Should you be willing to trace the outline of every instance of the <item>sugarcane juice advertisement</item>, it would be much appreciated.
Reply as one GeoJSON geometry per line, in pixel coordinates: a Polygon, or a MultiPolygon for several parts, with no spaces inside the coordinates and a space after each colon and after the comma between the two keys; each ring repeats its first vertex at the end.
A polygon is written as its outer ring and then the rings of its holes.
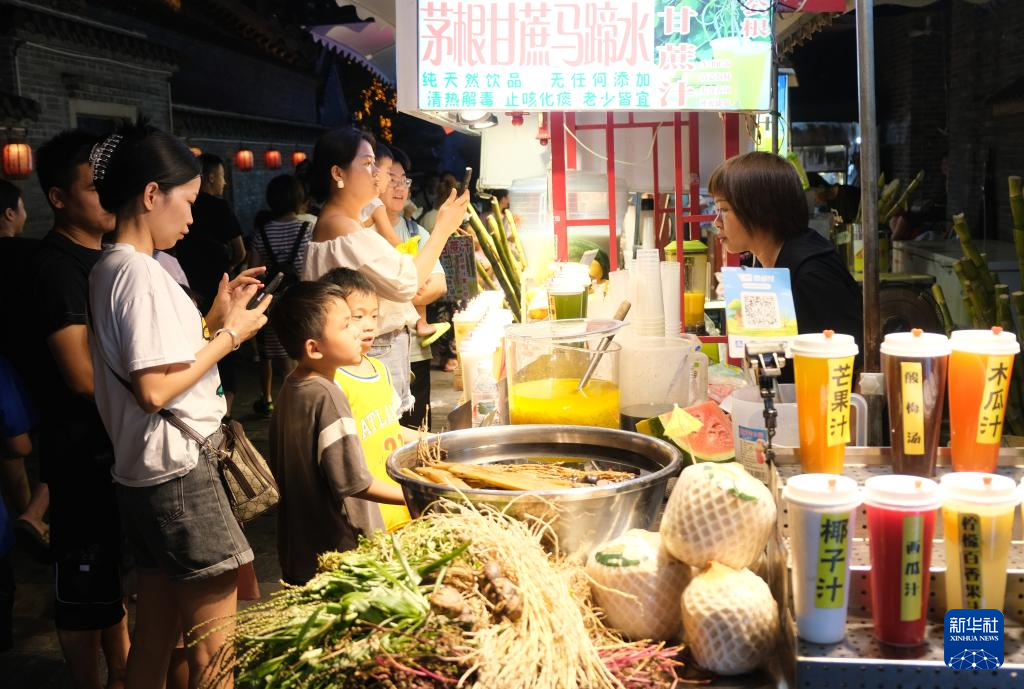
{"type": "Polygon", "coordinates": [[[743,358],[746,343],[759,340],[788,341],[797,335],[798,329],[789,271],[787,268],[724,268],[722,272],[726,305],[726,322],[730,357],[743,358]]]}
{"type": "MultiPolygon", "coordinates": [[[[484,0],[419,0],[416,15],[418,43],[417,105],[420,109],[455,111],[496,110],[625,111],[678,109],[720,111],[769,109],[773,42],[772,0],[640,0],[559,2],[554,0],[517,0],[501,3],[484,0]]],[[[399,21],[411,21],[400,10],[399,21]]]]}

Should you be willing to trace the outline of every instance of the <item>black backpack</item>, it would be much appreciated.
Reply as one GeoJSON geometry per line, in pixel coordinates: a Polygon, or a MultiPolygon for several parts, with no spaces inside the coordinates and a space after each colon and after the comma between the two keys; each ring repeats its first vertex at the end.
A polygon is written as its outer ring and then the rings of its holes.
{"type": "Polygon", "coordinates": [[[292,244],[287,261],[281,263],[275,256],[265,229],[265,224],[260,225],[259,230],[268,259],[266,273],[265,283],[269,283],[279,272],[284,276],[277,293],[279,295],[301,280],[295,267],[295,263],[300,246],[310,224],[307,220],[301,226],[292,244]]]}

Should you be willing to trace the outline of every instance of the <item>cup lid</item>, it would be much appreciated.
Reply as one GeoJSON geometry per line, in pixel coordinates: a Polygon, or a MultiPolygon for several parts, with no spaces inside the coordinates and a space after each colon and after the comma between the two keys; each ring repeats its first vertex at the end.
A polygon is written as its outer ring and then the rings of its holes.
{"type": "Polygon", "coordinates": [[[835,507],[848,506],[852,508],[861,502],[861,498],[857,483],[854,479],[842,475],[810,473],[795,475],[788,479],[783,489],[782,494],[787,501],[813,507],[835,507]]]}
{"type": "Polygon", "coordinates": [[[1020,500],[1017,484],[1010,478],[1002,475],[976,472],[952,472],[943,476],[940,481],[940,487],[943,498],[984,505],[1015,504],[1020,500]]]}
{"type": "Polygon", "coordinates": [[[951,351],[949,340],[945,335],[925,332],[916,328],[909,332],[893,333],[886,335],[880,347],[881,353],[892,356],[925,357],[936,357],[949,355],[951,351]]]}
{"type": "Polygon", "coordinates": [[[793,354],[807,357],[824,358],[856,356],[859,350],[853,336],[835,333],[829,329],[821,333],[798,335],[791,341],[791,349],[793,354]]]}
{"type": "Polygon", "coordinates": [[[934,509],[940,506],[941,500],[938,483],[930,479],[907,475],[882,475],[869,478],[864,483],[864,503],[900,509],[934,509]]]}
{"type": "Polygon", "coordinates": [[[952,350],[972,353],[992,355],[1013,355],[1019,353],[1020,347],[1014,334],[1004,331],[1000,326],[995,326],[988,330],[960,330],[952,332],[950,342],[952,350]]]}

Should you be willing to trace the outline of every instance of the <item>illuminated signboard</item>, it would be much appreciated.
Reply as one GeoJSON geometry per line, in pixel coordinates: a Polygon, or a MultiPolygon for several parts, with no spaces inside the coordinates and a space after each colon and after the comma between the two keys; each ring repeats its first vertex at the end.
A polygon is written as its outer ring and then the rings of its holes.
{"type": "Polygon", "coordinates": [[[420,0],[417,4],[417,103],[420,110],[570,110],[769,110],[772,39],[771,0],[420,0]]]}

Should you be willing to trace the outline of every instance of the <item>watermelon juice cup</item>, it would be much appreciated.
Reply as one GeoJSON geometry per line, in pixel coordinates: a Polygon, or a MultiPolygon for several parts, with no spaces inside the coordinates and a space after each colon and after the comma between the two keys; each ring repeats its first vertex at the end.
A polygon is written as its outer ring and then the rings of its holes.
{"type": "Polygon", "coordinates": [[[791,349],[794,356],[794,374],[796,389],[800,443],[800,456],[802,471],[806,473],[820,473],[841,474],[843,470],[845,448],[850,439],[850,408],[855,357],[859,350],[852,336],[839,334],[827,330],[820,334],[798,335],[792,342],[791,349]]]}
{"type": "Polygon", "coordinates": [[[936,514],[941,502],[938,484],[930,479],[906,475],[884,475],[867,478],[864,489],[864,502],[866,506],[871,568],[870,579],[874,634],[880,642],[895,646],[913,647],[922,644],[924,640],[929,593],[931,554],[936,514]]]}
{"type": "Polygon", "coordinates": [[[940,484],[943,502],[943,528],[947,568],[945,577],[947,609],[992,609],[1003,610],[1007,575],[1007,569],[1014,516],[1020,495],[1017,484],[1009,477],[992,474],[969,472],[953,472],[942,477],[940,484]]]}
{"type": "Polygon", "coordinates": [[[949,388],[956,393],[950,395],[950,428],[953,471],[963,471],[993,473],[997,467],[999,449],[1014,359],[1020,348],[1014,335],[997,326],[989,330],[968,330],[954,331],[950,338],[952,352],[949,368],[949,388]]]}
{"type": "Polygon", "coordinates": [[[808,641],[823,644],[837,643],[844,638],[850,585],[850,542],[855,529],[857,509],[861,502],[860,494],[856,481],[847,477],[830,474],[800,474],[789,479],[782,492],[787,504],[792,542],[793,596],[798,636],[808,641]]]}

